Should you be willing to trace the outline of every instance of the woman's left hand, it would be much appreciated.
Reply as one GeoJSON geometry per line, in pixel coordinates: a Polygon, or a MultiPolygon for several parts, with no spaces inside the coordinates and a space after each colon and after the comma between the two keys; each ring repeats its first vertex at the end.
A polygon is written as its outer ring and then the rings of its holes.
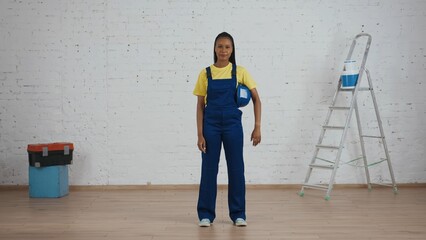
{"type": "Polygon", "coordinates": [[[261,141],[261,133],[260,128],[255,128],[252,133],[251,136],[251,141],[253,142],[253,146],[257,146],[261,141]]]}

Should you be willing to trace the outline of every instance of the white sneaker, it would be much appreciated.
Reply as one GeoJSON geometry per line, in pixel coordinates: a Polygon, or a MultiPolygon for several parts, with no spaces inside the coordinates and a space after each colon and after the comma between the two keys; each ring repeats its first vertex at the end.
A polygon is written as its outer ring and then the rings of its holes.
{"type": "Polygon", "coordinates": [[[243,227],[247,226],[247,223],[245,219],[241,218],[237,218],[234,223],[235,225],[239,227],[243,227]]]}
{"type": "Polygon", "coordinates": [[[200,221],[198,225],[201,227],[210,227],[211,225],[211,223],[209,219],[205,218],[201,220],[200,221]]]}

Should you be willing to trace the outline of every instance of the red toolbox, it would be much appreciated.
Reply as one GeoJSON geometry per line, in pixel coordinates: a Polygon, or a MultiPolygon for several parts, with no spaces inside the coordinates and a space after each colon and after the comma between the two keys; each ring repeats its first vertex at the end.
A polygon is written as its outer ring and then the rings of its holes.
{"type": "Polygon", "coordinates": [[[37,167],[51,166],[60,165],[65,165],[72,164],[72,156],[74,148],[73,143],[65,142],[56,142],[58,143],[35,144],[29,144],[27,149],[29,157],[29,162],[30,166],[37,167]]]}

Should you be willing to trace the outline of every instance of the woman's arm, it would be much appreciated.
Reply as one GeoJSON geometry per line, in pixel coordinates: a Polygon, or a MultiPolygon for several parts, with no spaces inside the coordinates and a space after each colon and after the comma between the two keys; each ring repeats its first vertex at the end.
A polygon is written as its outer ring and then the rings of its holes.
{"type": "Polygon", "coordinates": [[[197,96],[197,107],[196,111],[197,129],[197,134],[198,138],[197,145],[200,151],[206,153],[206,143],[203,134],[203,120],[205,104],[205,97],[203,96],[197,96]]]}
{"type": "Polygon", "coordinates": [[[252,98],[254,109],[254,114],[255,122],[254,129],[251,136],[251,141],[253,141],[253,146],[254,146],[258,145],[261,141],[261,103],[259,95],[255,87],[251,91],[252,98]]]}

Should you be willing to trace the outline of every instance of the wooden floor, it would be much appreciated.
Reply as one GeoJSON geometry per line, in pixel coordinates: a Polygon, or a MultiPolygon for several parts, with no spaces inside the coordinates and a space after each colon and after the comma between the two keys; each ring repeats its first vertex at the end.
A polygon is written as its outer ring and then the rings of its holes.
{"type": "Polygon", "coordinates": [[[226,190],[219,190],[217,202],[217,218],[212,227],[208,228],[197,227],[196,202],[198,193],[196,189],[130,190],[73,190],[68,196],[57,199],[29,199],[27,190],[0,190],[0,239],[88,239],[92,240],[99,239],[180,239],[184,240],[199,239],[251,239],[255,240],[274,239],[388,239],[426,239],[426,187],[399,189],[399,194],[394,195],[390,188],[379,188],[369,192],[363,188],[347,188],[334,190],[330,201],[323,200],[323,191],[307,190],[304,197],[299,197],[296,189],[247,189],[247,219],[249,226],[242,228],[234,227],[228,217],[226,190]]]}

